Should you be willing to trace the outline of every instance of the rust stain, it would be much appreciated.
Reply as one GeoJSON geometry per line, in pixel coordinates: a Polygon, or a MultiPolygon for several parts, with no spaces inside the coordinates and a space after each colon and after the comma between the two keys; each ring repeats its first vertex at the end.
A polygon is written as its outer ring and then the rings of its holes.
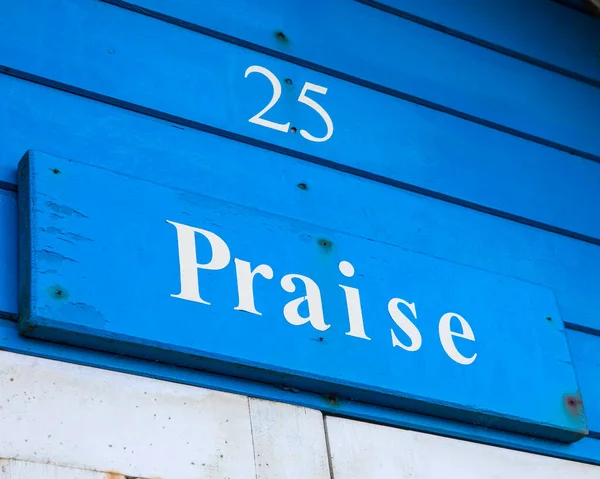
{"type": "Polygon", "coordinates": [[[116,472],[106,472],[105,475],[105,479],[126,479],[126,476],[116,472]]]}
{"type": "MultiPolygon", "coordinates": [[[[107,471],[106,473],[105,471],[104,479],[147,479],[142,477],[125,475],[118,472],[111,471],[107,471]]],[[[162,479],[158,476],[153,476],[150,478],[146,478],[149,479],[162,479]]]]}
{"type": "Polygon", "coordinates": [[[583,414],[583,404],[580,393],[576,394],[566,394],[564,397],[564,402],[567,409],[570,415],[577,416],[583,414]]]}

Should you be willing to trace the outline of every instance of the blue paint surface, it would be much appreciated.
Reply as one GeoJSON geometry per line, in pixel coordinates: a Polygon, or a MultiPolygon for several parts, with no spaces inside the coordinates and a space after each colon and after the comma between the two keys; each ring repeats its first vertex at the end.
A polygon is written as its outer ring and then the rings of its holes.
{"type": "MultiPolygon", "coordinates": [[[[600,72],[597,58],[600,47],[600,32],[597,27],[597,20],[552,1],[544,0],[508,0],[501,2],[483,2],[479,0],[435,0],[426,2],[419,0],[357,0],[360,2],[463,39],[567,75],[571,75],[583,81],[600,82],[600,72]]],[[[214,0],[193,3],[180,0],[163,1],[159,0],[103,0],[110,3],[146,13],[189,23],[189,27],[197,26],[280,51],[311,61],[320,55],[327,56],[327,50],[348,40],[347,25],[332,21],[328,15],[311,15],[315,10],[316,1],[299,4],[274,0],[253,1],[252,14],[248,14],[248,2],[244,0],[231,0],[225,3],[214,0]],[[291,28],[290,37],[294,39],[293,45],[272,42],[272,29],[277,24],[287,31],[291,28]],[[308,46],[301,24],[311,26],[312,31],[327,31],[328,35],[313,35],[308,46]]],[[[348,5],[348,2],[334,0],[329,2],[331,9],[363,16],[363,22],[353,31],[363,42],[376,41],[377,37],[374,32],[377,19],[384,17],[375,13],[370,16],[364,7],[348,5]]],[[[351,64],[345,60],[352,55],[361,55],[354,49],[343,58],[338,58],[338,64],[351,64]]],[[[400,32],[385,32],[383,36],[386,40],[394,35],[402,39],[400,32]]],[[[332,61],[315,61],[328,66],[332,61]]]]}
{"type": "MultiPolygon", "coordinates": [[[[419,252],[547,286],[555,292],[564,322],[600,332],[600,297],[597,293],[600,282],[600,250],[597,246],[457,206],[245,144],[159,120],[20,80],[0,75],[0,120],[7,139],[4,143],[0,162],[6,161],[6,173],[14,183],[17,161],[28,148],[36,148],[61,157],[71,158],[161,183],[300,220],[347,231],[381,241],[394,243],[419,252]],[[286,184],[288,194],[273,198],[271,184],[286,184]],[[303,181],[310,188],[303,194],[294,186],[303,181]],[[344,211],[343,215],[331,215],[329,211],[344,211]],[[416,225],[408,229],[402,225],[416,225]]],[[[574,191],[578,183],[577,175],[571,181],[566,160],[563,175],[547,175],[554,182],[545,186],[534,182],[506,192],[517,197],[538,187],[540,201],[547,190],[555,192],[560,183],[569,184],[574,191]]],[[[557,196],[566,206],[572,199],[570,210],[577,208],[590,219],[585,223],[596,227],[600,222],[591,221],[598,210],[587,207],[587,202],[577,203],[574,196],[557,196]]],[[[10,313],[16,314],[16,294],[14,287],[1,294],[11,294],[5,303],[11,305],[10,313]]],[[[538,210],[552,215],[557,206],[553,204],[538,210]]],[[[11,276],[17,278],[14,262],[7,266],[11,276]]],[[[596,164],[585,161],[578,166],[585,169],[596,164]]],[[[584,176],[592,177],[592,170],[584,169],[584,176]]],[[[460,157],[450,156],[450,161],[460,161],[460,157]]],[[[512,164],[516,169],[521,161],[512,164]]]]}
{"type": "MultiPolygon", "coordinates": [[[[580,395],[554,294],[541,286],[475,269],[340,231],[289,219],[44,154],[31,153],[22,161],[19,179],[19,199],[21,248],[28,253],[21,256],[21,330],[27,335],[178,364],[380,404],[571,443],[588,433],[582,408],[568,408],[568,399],[580,395]],[[210,305],[171,297],[180,291],[177,234],[167,220],[209,230],[225,240],[233,257],[273,267],[275,279],[256,279],[255,300],[261,315],[235,310],[238,299],[234,264],[199,273],[201,295],[210,305]],[[281,311],[288,302],[306,294],[301,282],[293,295],[278,286],[282,275],[290,273],[307,275],[319,285],[328,330],[317,330],[309,324],[298,326],[288,323],[281,311]],[[396,296],[416,304],[418,318],[414,322],[422,332],[422,348],[412,352],[391,345],[391,328],[406,346],[412,344],[387,315],[387,302],[396,296]],[[455,339],[464,357],[477,356],[472,364],[458,364],[441,347],[437,329],[440,316],[452,311],[466,318],[475,333],[476,342],[455,339]],[[348,314],[340,283],[360,289],[365,331],[370,340],[348,336],[348,314]],[[357,274],[352,279],[344,278],[336,268],[343,259],[352,262],[357,274]]],[[[197,262],[208,262],[213,253],[205,240],[198,239],[197,262]]],[[[455,321],[450,329],[461,332],[455,321]]]]}
{"type": "MultiPolygon", "coordinates": [[[[260,109],[269,92],[269,85],[265,78],[250,77],[238,87],[257,102],[235,116],[245,133],[257,136],[258,140],[281,142],[287,153],[304,157],[313,154],[310,160],[342,169],[355,168],[355,173],[406,188],[423,189],[428,195],[445,197],[453,201],[532,223],[548,229],[565,230],[565,234],[588,236],[600,243],[600,213],[589,204],[600,201],[600,164],[400,100],[356,87],[336,80],[324,99],[344,108],[331,110],[336,128],[331,144],[311,145],[305,140],[248,123],[247,119],[260,109]],[[345,96],[352,96],[356,90],[362,90],[378,108],[364,124],[360,110],[345,114],[345,96]],[[389,117],[398,119],[381,129],[362,136],[363,127],[389,117]]],[[[0,125],[6,136],[0,160],[0,181],[15,182],[16,163],[27,149],[34,148],[68,157],[88,157],[123,171],[131,168],[129,156],[187,148],[193,156],[204,153],[190,148],[199,133],[175,134],[168,129],[185,127],[165,123],[120,109],[113,108],[0,74],[0,125]],[[166,141],[176,135],[177,149],[166,141]],[[141,145],[137,137],[148,138],[141,145]]],[[[272,110],[275,120],[282,121],[290,111],[304,111],[304,105],[295,105],[299,89],[294,87],[286,101],[272,110]]],[[[323,83],[321,77],[312,73],[305,79],[323,83]]],[[[323,126],[317,117],[313,122],[317,130],[323,126]]],[[[275,70],[285,79],[286,70],[275,70]]],[[[210,144],[218,144],[218,139],[210,139],[210,144]]],[[[256,150],[252,155],[267,155],[256,150]]],[[[240,72],[239,81],[245,80],[240,72]]]]}
{"type": "MultiPolygon", "coordinates": [[[[295,4],[280,15],[270,15],[264,19],[269,30],[263,33],[263,43],[270,50],[286,55],[295,62],[307,62],[317,70],[324,69],[394,94],[405,95],[469,116],[586,153],[599,156],[600,148],[592,124],[597,120],[600,95],[598,88],[401,18],[358,3],[340,1],[325,4],[311,3],[319,9],[319,16],[311,15],[311,4],[295,4]],[[276,37],[276,32],[285,30],[286,40],[282,43],[276,37]],[[322,35],[314,35],[308,25],[313,25],[322,35]],[[341,15],[348,21],[338,22],[341,15]]],[[[46,13],[49,18],[56,17],[56,21],[36,21],[36,37],[26,39],[29,48],[16,50],[7,40],[0,61],[5,65],[62,80],[99,92],[104,89],[117,86],[115,93],[128,93],[129,101],[148,103],[147,90],[163,86],[162,96],[186,96],[192,109],[199,98],[199,92],[191,87],[201,83],[199,73],[210,65],[217,69],[218,62],[230,62],[233,56],[243,61],[243,52],[229,53],[227,49],[199,35],[168,24],[161,25],[134,12],[117,12],[114,7],[84,2],[64,2],[62,15],[80,19],[57,27],[61,17],[56,7],[46,13]],[[51,57],[40,63],[31,49],[41,42],[52,44],[51,57]],[[183,78],[168,72],[187,71],[196,81],[191,84],[183,78]],[[91,68],[98,71],[94,76],[87,75],[91,68]]],[[[6,12],[7,38],[20,38],[17,28],[30,19],[6,12]]],[[[45,8],[34,0],[29,0],[34,8],[45,8]]],[[[178,100],[170,98],[173,108],[179,109],[178,100]]],[[[205,88],[219,85],[206,83],[205,88]]],[[[46,19],[42,14],[35,18],[46,19]]]]}
{"type": "MultiPolygon", "coordinates": [[[[316,393],[270,385],[274,376],[260,377],[264,383],[121,356],[135,351],[119,346],[119,355],[17,336],[17,322],[0,321],[0,348],[298,404],[334,414],[571,459],[600,464],[599,382],[600,264],[600,241],[599,189],[598,138],[598,38],[597,20],[548,0],[485,2],[471,0],[418,2],[410,0],[304,2],[227,0],[199,2],[136,0],[132,3],[63,0],[49,4],[36,0],[0,4],[0,70],[12,76],[0,74],[0,318],[17,316],[17,237],[15,192],[16,174],[17,159],[33,148],[264,212],[340,235],[345,246],[347,236],[368,238],[383,251],[396,245],[426,256],[542,285],[553,292],[566,327],[572,357],[585,406],[590,437],[566,444],[336,397],[329,389],[316,393]],[[336,129],[331,141],[321,145],[304,144],[298,135],[282,134],[246,122],[269,100],[270,88],[266,80],[255,75],[246,80],[235,70],[263,60],[281,80],[289,78],[280,101],[265,117],[322,133],[323,122],[296,99],[305,80],[329,87],[327,96],[315,96],[331,113],[336,129]],[[286,32],[285,42],[275,33],[286,32]]],[[[335,268],[319,271],[326,310],[336,317],[330,331],[334,347],[354,339],[343,334],[347,320],[336,313],[343,303],[330,301],[344,277],[335,268]]],[[[425,341],[421,350],[403,355],[429,354],[439,346],[429,305],[417,300],[425,341]]],[[[382,314],[364,319],[370,327],[388,319],[385,303],[369,299],[389,290],[367,285],[367,278],[355,277],[370,311],[373,306],[382,314]]],[[[233,265],[219,272],[233,280],[218,295],[236,302],[233,265]]],[[[51,229],[45,232],[58,244],[84,241],[51,229]]],[[[81,302],[78,318],[97,325],[98,316],[81,302]]],[[[277,287],[279,277],[256,288],[261,301],[277,287]]],[[[259,320],[281,313],[281,290],[276,304],[269,303],[259,320]]],[[[94,349],[105,346],[78,336],[69,339],[94,349]]],[[[437,409],[426,405],[430,414],[447,415],[452,408],[446,404],[437,409]]],[[[385,327],[373,341],[391,342],[385,327]]],[[[365,402],[387,402],[384,396],[364,398],[365,402]]],[[[102,191],[98,201],[110,202],[110,192],[102,191]]],[[[387,268],[380,267],[379,281],[386,279],[387,268]]],[[[231,303],[219,318],[234,313],[231,303]]],[[[168,325],[179,323],[169,314],[168,325]]]]}
{"type": "MultiPolygon", "coordinates": [[[[0,65],[19,70],[230,131],[255,136],[239,113],[258,113],[240,88],[245,68],[260,61],[267,67],[280,65],[278,74],[290,76],[299,84],[311,80],[308,72],[300,72],[291,65],[194,32],[109,5],[88,0],[67,0],[51,5],[41,0],[22,0],[18,9],[8,3],[0,5],[0,65]]],[[[341,1],[342,10],[331,3],[317,2],[319,17],[330,25],[327,36],[331,43],[324,48],[302,17],[291,16],[285,25],[288,42],[283,50],[293,55],[296,43],[319,55],[311,60],[311,66],[320,65],[369,82],[373,87],[411,98],[495,126],[598,159],[600,155],[600,144],[595,126],[600,116],[600,89],[471,43],[358,3],[341,1]],[[361,28],[351,28],[353,21],[361,28]],[[349,20],[339,23],[340,16],[349,20]]],[[[356,111],[374,115],[381,106],[358,94],[345,93],[343,101],[345,109],[337,115],[338,121],[356,111]]],[[[298,108],[291,120],[318,128],[318,118],[311,118],[304,108],[298,108]]],[[[257,132],[256,136],[276,138],[271,141],[296,148],[298,136],[276,137],[257,132]]],[[[276,32],[284,27],[273,21],[270,42],[277,43],[276,32]]],[[[361,123],[367,137],[372,120],[366,116],[361,123]]],[[[379,115],[378,126],[393,123],[386,115],[379,115]]],[[[295,5],[312,18],[311,8],[304,3],[295,5]]],[[[352,129],[346,136],[347,141],[361,133],[361,129],[352,129]]],[[[267,103],[253,95],[262,108],[267,103]]],[[[328,86],[338,85],[332,78],[328,86]]],[[[280,113],[273,111],[275,121],[280,113]]]]}
{"type": "Polygon", "coordinates": [[[576,331],[568,331],[568,340],[578,378],[585,404],[587,405],[586,414],[590,431],[595,431],[589,433],[594,437],[600,439],[600,336],[587,334],[576,331]]]}
{"type": "MultiPolygon", "coordinates": [[[[497,48],[510,54],[519,54],[530,61],[564,72],[579,75],[592,81],[600,81],[600,68],[598,68],[598,53],[600,49],[600,30],[594,17],[577,12],[557,2],[549,0],[505,0],[501,2],[474,0],[435,0],[431,1],[411,0],[374,0],[375,4],[381,4],[398,10],[398,14],[413,15],[419,19],[436,23],[441,28],[447,28],[451,34],[460,35],[482,43],[491,48],[497,48]]],[[[573,0],[582,6],[587,3],[582,0],[573,0]]],[[[367,4],[372,0],[364,0],[367,4]]]]}
{"type": "Polygon", "coordinates": [[[17,287],[18,283],[17,270],[17,218],[16,193],[0,189],[0,317],[14,316],[17,310],[17,287]]]}

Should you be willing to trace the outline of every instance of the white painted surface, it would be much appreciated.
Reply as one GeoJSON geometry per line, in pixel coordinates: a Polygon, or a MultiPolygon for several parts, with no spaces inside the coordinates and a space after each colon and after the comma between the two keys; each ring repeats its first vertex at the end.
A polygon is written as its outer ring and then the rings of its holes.
{"type": "Polygon", "coordinates": [[[578,463],[442,437],[332,417],[326,417],[326,426],[330,448],[333,479],[522,479],[600,479],[600,467],[578,463]]]}
{"type": "Polygon", "coordinates": [[[105,471],[113,471],[130,476],[167,479],[191,479],[208,478],[255,479],[255,471],[248,401],[245,397],[91,368],[4,352],[0,352],[0,456],[105,471]]]}
{"type": "MultiPolygon", "coordinates": [[[[281,479],[303,477],[314,479],[329,479],[328,460],[322,414],[318,411],[151,379],[0,351],[0,457],[54,465],[117,473],[133,477],[171,479],[281,479]]],[[[26,477],[34,479],[63,478],[49,467],[26,477]]],[[[23,463],[23,469],[39,466],[23,463]]]]}
{"type": "Polygon", "coordinates": [[[38,463],[15,460],[0,459],[0,479],[125,479],[124,476],[93,471],[88,471],[81,469],[58,466],[52,464],[38,463]]]}
{"type": "Polygon", "coordinates": [[[250,407],[253,437],[255,450],[256,474],[256,479],[294,479],[298,478],[315,479],[330,479],[327,449],[322,415],[319,411],[268,401],[250,399],[250,407]]]}

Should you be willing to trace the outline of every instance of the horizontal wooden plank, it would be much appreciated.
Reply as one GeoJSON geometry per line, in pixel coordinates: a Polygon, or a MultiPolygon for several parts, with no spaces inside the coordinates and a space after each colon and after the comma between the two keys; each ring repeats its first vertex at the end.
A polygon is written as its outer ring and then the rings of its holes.
{"type": "MultiPolygon", "coordinates": [[[[129,112],[103,104],[0,75],[0,114],[2,130],[7,134],[0,159],[4,174],[15,182],[16,162],[28,148],[37,148],[65,158],[77,158],[89,163],[230,201],[248,204],[259,209],[352,232],[382,241],[402,241],[407,248],[544,285],[556,292],[564,321],[600,331],[600,300],[596,286],[600,281],[600,249],[596,246],[483,214],[284,156],[273,152],[129,112]],[[305,195],[285,197],[273,201],[270,187],[283,181],[292,186],[305,182],[309,188],[305,195]],[[389,222],[412,225],[416,227],[399,232],[388,228],[389,222]],[[343,221],[329,211],[347,211],[347,219],[343,221]],[[450,215],[461,215],[456,224],[446,219],[450,215]],[[396,208],[382,208],[378,205],[403,205],[396,208]],[[361,198],[372,198],[365,203],[361,198]]],[[[16,313],[16,293],[12,282],[8,281],[8,289],[12,313],[16,313]]],[[[10,264],[16,267],[13,254],[10,264]]],[[[516,188],[515,194],[527,188],[516,188]]]]}
{"type": "MultiPolygon", "coordinates": [[[[579,405],[579,391],[555,297],[549,288],[464,266],[363,237],[191,193],[32,151],[19,164],[20,278],[20,327],[25,335],[176,364],[403,409],[564,442],[573,442],[587,435],[585,416],[579,405]],[[242,264],[261,270],[265,280],[245,281],[242,264]],[[473,341],[457,348],[445,328],[473,341]],[[410,322],[397,306],[408,301],[416,322],[410,322]],[[340,292],[339,281],[352,287],[354,302],[340,292]],[[209,240],[196,243],[195,232],[209,240]],[[178,317],[174,328],[168,317],[178,317]]],[[[289,195],[289,188],[273,183],[273,197],[289,195]]]]}
{"type": "Polygon", "coordinates": [[[491,447],[429,435],[334,417],[326,417],[332,471],[335,479],[373,479],[415,477],[422,479],[438,479],[442,477],[469,479],[485,479],[497,477],[509,477],[515,479],[597,479],[600,475],[598,468],[591,466],[498,448],[491,447]]]}
{"type": "Polygon", "coordinates": [[[586,415],[588,418],[588,424],[593,436],[600,439],[600,336],[592,335],[576,331],[568,331],[568,338],[573,360],[582,394],[586,407],[586,415]]]}
{"type": "MultiPolygon", "coordinates": [[[[296,135],[270,130],[247,122],[254,110],[234,117],[241,132],[309,154],[314,161],[334,161],[337,168],[354,168],[359,175],[373,176],[409,188],[422,188],[434,196],[439,195],[479,208],[491,208],[498,214],[533,222],[600,241],[600,213],[590,205],[600,201],[600,164],[577,157],[462,120],[332,78],[274,60],[281,78],[285,78],[292,68],[294,77],[329,85],[330,89],[324,100],[332,101],[335,126],[342,129],[339,139],[337,131],[328,143],[311,143],[296,135]],[[361,95],[376,107],[375,113],[366,115],[358,109],[345,110],[345,96],[361,95]],[[398,118],[394,123],[385,123],[387,117],[398,118]]],[[[111,141],[127,141],[134,115],[123,113],[128,125],[120,124],[118,130],[94,112],[100,109],[115,117],[114,111],[80,99],[1,75],[0,124],[7,133],[0,157],[0,180],[13,182],[16,163],[26,149],[36,148],[68,156],[71,146],[65,138],[74,136],[93,143],[98,152],[108,147],[100,137],[101,133],[111,141]],[[90,126],[74,130],[69,123],[90,126]]],[[[269,87],[260,77],[243,79],[244,62],[239,68],[240,87],[257,101],[256,108],[260,107],[269,87]]],[[[208,100],[203,111],[213,110],[217,116],[231,108],[226,101],[219,106],[208,100]]],[[[300,111],[294,103],[297,88],[280,114],[300,111]]],[[[301,117],[315,122],[315,128],[323,127],[316,118],[301,117]]],[[[231,46],[240,52],[255,56],[252,52],[231,46]]],[[[161,142],[161,138],[152,138],[153,143],[161,142]]],[[[150,119],[144,125],[156,125],[150,119]]],[[[95,154],[85,151],[87,157],[95,154]]]]}
{"type": "Polygon", "coordinates": [[[524,435],[512,434],[436,418],[383,408],[376,408],[354,401],[332,401],[331,399],[297,390],[291,390],[190,369],[184,368],[86,349],[71,347],[24,337],[17,332],[17,323],[0,319],[0,349],[30,355],[91,366],[159,379],[279,401],[320,410],[332,414],[356,418],[375,423],[384,424],[487,444],[591,463],[600,465],[600,441],[588,437],[572,444],[541,441],[524,435]]]}
{"type": "MultiPolygon", "coordinates": [[[[202,193],[233,202],[249,202],[257,208],[342,229],[347,225],[348,230],[384,241],[397,238],[387,225],[392,220],[414,224],[414,218],[419,218],[420,230],[403,232],[402,239],[408,248],[499,273],[546,285],[556,292],[564,321],[600,331],[600,301],[595,286],[600,280],[600,250],[595,246],[461,208],[373,182],[309,164],[265,150],[128,112],[120,109],[0,75],[3,91],[11,94],[0,96],[0,102],[10,99],[0,110],[0,117],[8,112],[1,122],[8,140],[3,146],[3,172],[14,182],[16,163],[27,148],[31,147],[69,158],[79,158],[86,162],[202,193]],[[293,198],[273,202],[269,185],[283,180],[293,185],[303,182],[309,183],[310,192],[303,196],[303,203],[297,205],[293,198]],[[327,212],[337,208],[347,211],[352,222],[339,221],[327,212]],[[462,211],[460,221],[457,225],[444,220],[449,211],[462,211]],[[407,204],[394,211],[378,208],[377,204],[407,204]],[[447,236],[456,240],[447,242],[435,242],[436,236],[447,236]],[[366,204],[349,191],[375,200],[366,204]],[[345,186],[337,188],[339,176],[344,176],[345,186]],[[230,171],[245,171],[244,175],[231,175],[230,171]],[[187,171],[184,178],[177,171],[187,171]]],[[[12,314],[16,313],[16,293],[11,280],[8,287],[12,314]]],[[[11,255],[11,265],[16,268],[15,255],[11,255]]]]}
{"type": "Polygon", "coordinates": [[[16,193],[11,191],[0,189],[0,317],[15,317],[17,309],[17,287],[18,283],[17,268],[17,216],[16,193]]]}
{"type": "MultiPolygon", "coordinates": [[[[475,121],[490,122],[500,128],[506,128],[570,149],[600,157],[600,148],[595,127],[600,117],[600,89],[557,73],[354,1],[332,0],[325,3],[311,0],[299,4],[289,1],[266,0],[252,3],[252,8],[243,0],[221,3],[215,0],[199,4],[182,1],[134,0],[136,4],[158,13],[161,18],[169,16],[172,23],[187,22],[188,27],[201,31],[209,29],[228,36],[235,42],[249,42],[314,68],[396,95],[405,96],[467,116],[475,121]]],[[[145,49],[152,51],[155,68],[176,72],[184,68],[191,77],[196,77],[196,68],[178,66],[174,60],[175,48],[167,45],[180,44],[178,56],[209,59],[193,41],[181,33],[178,40],[171,40],[177,34],[155,26],[145,26],[141,19],[131,19],[127,29],[129,35],[146,39],[145,49]],[[169,47],[171,59],[163,63],[161,51],[169,47]],[[170,39],[155,46],[152,38],[166,38],[170,39]]],[[[116,12],[102,22],[88,23],[87,31],[94,31],[93,40],[118,46],[121,27],[116,12]],[[112,39],[104,38],[102,30],[110,28],[112,39]]],[[[115,69],[118,60],[107,61],[98,44],[95,57],[88,49],[87,61],[115,69]]],[[[346,96],[346,103],[366,115],[377,110],[376,104],[356,105],[359,96],[346,96]]],[[[154,76],[140,70],[146,54],[141,49],[137,55],[138,83],[142,85],[154,76]]],[[[64,64],[68,54],[74,62],[73,52],[66,52],[55,62],[64,64]]],[[[80,49],[93,38],[78,39],[80,49]]],[[[389,123],[396,124],[398,116],[386,116],[389,123]]],[[[124,78],[133,73],[128,71],[113,76],[124,78]]],[[[73,34],[64,28],[63,38],[73,34]]],[[[56,45],[56,56],[64,47],[56,45]]],[[[31,69],[34,61],[24,59],[31,69]]],[[[132,51],[129,43],[121,49],[132,51]]],[[[61,71],[68,75],[71,66],[61,71]]],[[[77,61],[85,64],[86,56],[77,61]]]]}
{"type": "MultiPolygon", "coordinates": [[[[555,68],[567,74],[580,75],[593,81],[600,82],[600,69],[598,63],[598,53],[600,49],[600,31],[597,24],[597,19],[550,0],[511,0],[483,2],[479,0],[460,0],[456,1],[438,0],[424,2],[417,0],[364,0],[364,3],[372,3],[386,6],[396,10],[398,15],[416,16],[415,21],[434,22],[434,28],[447,28],[454,34],[513,55],[521,55],[533,62],[539,62],[547,68],[555,68]]],[[[151,1],[156,4],[156,0],[136,0],[137,3],[151,1]]]]}

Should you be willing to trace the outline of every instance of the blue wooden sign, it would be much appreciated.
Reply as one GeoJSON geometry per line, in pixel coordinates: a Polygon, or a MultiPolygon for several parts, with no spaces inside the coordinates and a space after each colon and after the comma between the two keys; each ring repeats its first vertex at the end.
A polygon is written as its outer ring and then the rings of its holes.
{"type": "MultiPolygon", "coordinates": [[[[564,442],[573,442],[587,434],[586,421],[560,315],[552,292],[541,286],[411,251],[395,245],[234,204],[92,166],[32,152],[21,161],[19,175],[20,257],[20,329],[24,335],[231,375],[321,394],[331,404],[342,398],[414,411],[564,442]]],[[[273,201],[291,192],[273,184],[273,201]]],[[[309,188],[300,183],[293,193],[309,188]]],[[[405,224],[405,229],[418,228],[419,224],[405,224]]],[[[329,214],[344,215],[343,209],[329,214]]]]}

